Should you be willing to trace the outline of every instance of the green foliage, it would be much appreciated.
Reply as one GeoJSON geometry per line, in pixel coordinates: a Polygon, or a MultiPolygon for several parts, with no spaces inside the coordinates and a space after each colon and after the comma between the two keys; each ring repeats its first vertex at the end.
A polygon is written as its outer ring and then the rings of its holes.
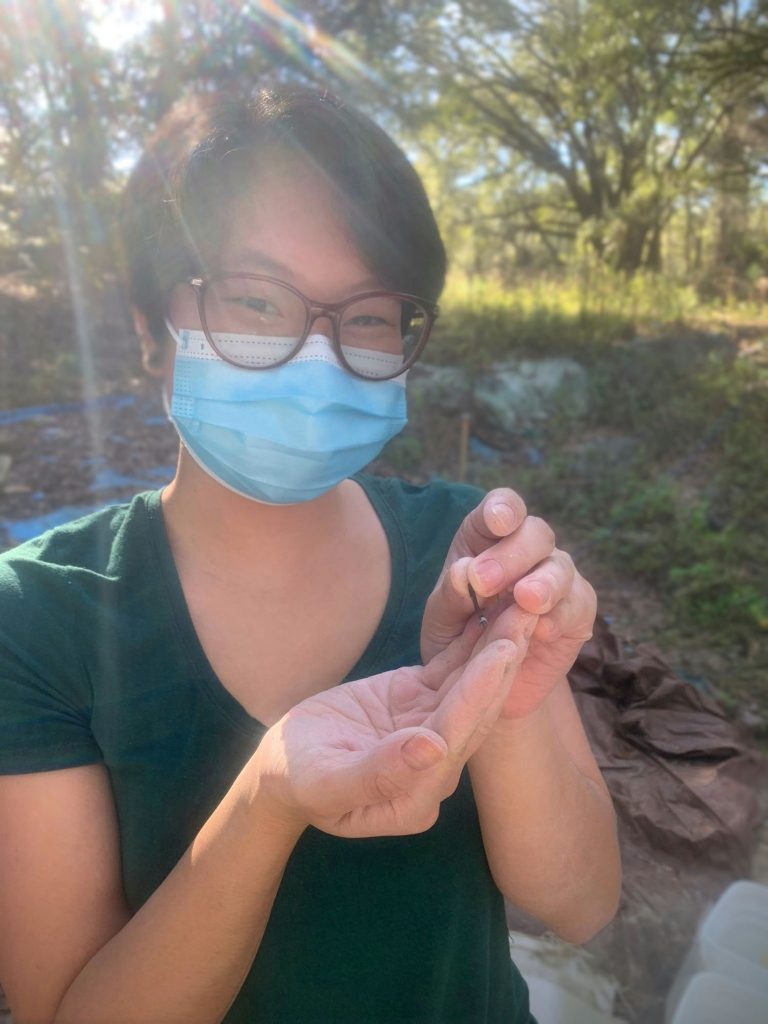
{"type": "MultiPolygon", "coordinates": [[[[748,5],[737,9],[728,2],[672,4],[658,0],[640,4],[623,0],[525,0],[465,0],[445,6],[441,17],[415,11],[406,19],[396,4],[391,16],[392,30],[408,60],[391,61],[391,53],[379,53],[380,66],[396,94],[411,100],[400,104],[403,121],[411,126],[417,147],[427,119],[451,142],[446,146],[425,145],[424,160],[437,165],[440,210],[453,243],[461,238],[463,224],[480,233],[486,244],[468,254],[475,271],[484,271],[496,251],[526,267],[544,252],[550,265],[564,265],[582,240],[600,260],[628,272],[662,265],[662,236],[684,198],[712,207],[712,191],[724,193],[733,177],[735,158],[713,144],[747,112],[761,88],[758,75],[718,75],[708,62],[713,34],[725,28],[747,41],[760,29],[760,20],[748,5]],[[477,153],[473,167],[466,164],[473,144],[477,153]],[[443,198],[453,170],[450,201],[443,198]]],[[[750,160],[746,145],[738,155],[740,167],[750,160]]],[[[719,227],[725,231],[729,217],[722,216],[719,227]]],[[[699,259],[686,251],[686,261],[699,259]]]]}
{"type": "MultiPolygon", "coordinates": [[[[690,309],[690,293],[684,287],[676,297],[671,283],[640,277],[635,294],[638,321],[650,333],[629,339],[629,322],[608,318],[621,308],[623,278],[616,276],[610,288],[604,276],[599,296],[580,294],[578,278],[557,286],[549,281],[527,291],[461,282],[447,293],[445,320],[450,325],[429,356],[477,368],[517,351],[534,356],[566,354],[588,367],[591,396],[589,417],[581,425],[551,417],[532,440],[544,455],[541,465],[529,465],[513,447],[501,465],[471,464],[471,481],[488,488],[512,482],[534,511],[559,524],[597,559],[612,565],[620,575],[641,579],[656,589],[667,605],[670,623],[689,633],[703,633],[708,646],[739,644],[746,652],[756,643],[768,646],[768,362],[737,356],[732,334],[700,329],[707,310],[695,309],[697,326],[657,323],[660,293],[671,309],[690,309]],[[599,439],[628,439],[614,454],[599,439]]],[[[455,473],[454,445],[445,449],[450,460],[440,471],[455,473]]]]}
{"type": "Polygon", "coordinates": [[[609,515],[609,524],[598,527],[592,535],[601,553],[628,573],[657,585],[666,597],[677,620],[711,632],[711,638],[736,635],[744,641],[757,629],[768,624],[768,601],[759,595],[757,578],[752,578],[746,557],[754,542],[744,545],[744,534],[731,524],[722,530],[714,530],[709,519],[707,503],[700,500],[688,506],[675,483],[668,479],[651,481],[636,476],[626,497],[616,501],[609,515]]]}
{"type": "MultiPolygon", "coordinates": [[[[643,272],[630,276],[588,263],[581,274],[561,275],[541,275],[505,286],[494,276],[474,278],[455,272],[449,280],[429,353],[430,361],[445,363],[458,362],[478,370],[511,354],[576,356],[588,364],[598,363],[607,349],[620,344],[645,328],[657,330],[661,324],[679,324],[701,308],[693,289],[662,275],[643,272]]],[[[613,393],[614,381],[604,383],[613,393]]],[[[628,363],[637,363],[629,355],[628,363]]]]}
{"type": "MultiPolygon", "coordinates": [[[[84,282],[115,271],[114,222],[124,172],[156,121],[181,94],[191,89],[251,88],[268,78],[327,86],[368,111],[403,142],[425,177],[454,265],[476,275],[492,273],[509,286],[515,273],[565,273],[598,295],[600,268],[608,264],[632,273],[643,267],[672,266],[713,294],[749,296],[768,248],[768,223],[761,210],[758,170],[765,143],[764,11],[751,4],[614,0],[510,0],[369,4],[332,0],[281,7],[252,1],[186,0],[173,4],[92,5],[82,0],[31,0],[0,6],[0,57],[6,72],[0,96],[0,170],[8,183],[0,193],[0,271],[18,269],[21,253],[40,271],[63,274],[65,242],[80,253],[84,282]],[[42,251],[28,245],[33,237],[46,240],[42,251]],[[733,280],[719,273],[724,264],[731,268],[733,280]]],[[[636,320],[647,301],[642,286],[631,286],[620,311],[593,306],[593,312],[636,320]]],[[[660,320],[685,315],[685,308],[673,309],[654,282],[660,320]]],[[[535,325],[548,337],[569,325],[549,315],[535,325]]],[[[602,324],[587,323],[585,335],[602,324]]]]}
{"type": "Polygon", "coordinates": [[[580,352],[589,358],[608,342],[632,332],[632,321],[617,308],[598,310],[589,306],[572,281],[534,280],[507,290],[494,280],[473,281],[456,277],[450,281],[442,306],[434,338],[430,343],[429,360],[442,363],[461,363],[479,371],[495,360],[514,354],[559,354],[580,352]]]}
{"type": "Polygon", "coordinates": [[[680,615],[694,622],[701,627],[722,632],[738,632],[747,640],[755,629],[768,629],[768,598],[744,578],[739,570],[720,558],[707,561],[699,561],[688,567],[672,567],[669,572],[669,579],[673,586],[672,598],[680,615]]]}
{"type": "Polygon", "coordinates": [[[19,274],[0,279],[0,322],[3,326],[0,336],[0,410],[51,400],[65,400],[78,394],[80,389],[78,369],[73,350],[73,317],[71,307],[64,296],[48,289],[30,275],[19,274]]]}
{"type": "MultiPolygon", "coordinates": [[[[654,586],[668,607],[670,622],[685,631],[706,631],[707,646],[739,642],[746,647],[759,632],[768,630],[768,546],[765,535],[765,513],[747,529],[733,522],[721,530],[711,522],[711,502],[702,497],[691,503],[674,479],[653,476],[653,467],[641,458],[626,466],[597,468],[597,459],[591,468],[574,469],[566,454],[550,457],[542,468],[516,469],[513,484],[526,498],[531,509],[556,523],[563,523],[570,536],[579,536],[592,558],[610,564],[619,575],[640,579],[654,586]]],[[[509,472],[486,468],[473,477],[481,486],[490,487],[510,482],[509,472]]],[[[753,480],[766,470],[765,463],[755,470],[753,480]]]]}
{"type": "Polygon", "coordinates": [[[384,455],[388,464],[394,472],[400,475],[407,475],[418,471],[422,464],[424,456],[424,447],[422,441],[416,436],[409,432],[397,436],[387,445],[384,455]]]}

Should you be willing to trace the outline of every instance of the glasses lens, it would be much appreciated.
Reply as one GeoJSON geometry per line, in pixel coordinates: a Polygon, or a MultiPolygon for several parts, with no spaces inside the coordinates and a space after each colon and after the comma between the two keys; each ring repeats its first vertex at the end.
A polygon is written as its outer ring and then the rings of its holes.
{"type": "Polygon", "coordinates": [[[345,360],[355,372],[373,379],[392,376],[407,364],[419,346],[427,325],[427,313],[419,304],[382,292],[356,301],[345,308],[340,321],[340,341],[345,360]]]}
{"type": "Polygon", "coordinates": [[[236,277],[210,282],[205,291],[205,316],[208,330],[215,347],[222,356],[242,366],[272,366],[288,358],[299,345],[303,334],[306,320],[306,309],[301,299],[288,289],[272,282],[236,277]]]}

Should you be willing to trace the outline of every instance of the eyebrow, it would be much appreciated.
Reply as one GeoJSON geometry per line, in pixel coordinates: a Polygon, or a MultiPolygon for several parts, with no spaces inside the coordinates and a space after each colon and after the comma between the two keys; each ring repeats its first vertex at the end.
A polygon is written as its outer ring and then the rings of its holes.
{"type": "MultiPolygon", "coordinates": [[[[244,264],[247,268],[254,267],[260,267],[268,273],[283,277],[290,282],[294,282],[294,273],[288,265],[276,260],[261,250],[252,248],[247,248],[238,251],[234,254],[235,258],[231,261],[240,270],[244,264]]],[[[351,285],[349,291],[352,293],[369,289],[382,289],[383,285],[377,277],[370,276],[351,285]]]]}

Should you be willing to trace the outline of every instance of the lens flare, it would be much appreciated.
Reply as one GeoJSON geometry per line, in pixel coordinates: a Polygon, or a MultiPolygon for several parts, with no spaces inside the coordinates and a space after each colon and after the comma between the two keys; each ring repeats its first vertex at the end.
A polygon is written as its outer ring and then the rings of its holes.
{"type": "Polygon", "coordinates": [[[384,84],[380,76],[363,62],[350,48],[318,27],[309,14],[297,15],[285,4],[279,4],[274,0],[264,0],[256,5],[248,5],[256,8],[252,16],[263,32],[265,40],[276,49],[284,52],[295,61],[315,73],[325,69],[346,83],[364,80],[381,88],[384,84]]]}

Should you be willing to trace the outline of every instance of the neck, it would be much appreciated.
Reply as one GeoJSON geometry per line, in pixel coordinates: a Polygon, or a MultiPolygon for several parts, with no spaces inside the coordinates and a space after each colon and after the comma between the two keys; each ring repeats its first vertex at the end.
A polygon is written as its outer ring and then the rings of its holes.
{"type": "Polygon", "coordinates": [[[361,490],[353,481],[345,481],[314,500],[294,505],[271,505],[252,500],[227,489],[212,478],[191,458],[182,444],[176,477],[163,491],[162,502],[165,524],[176,559],[191,560],[203,571],[219,577],[237,578],[247,572],[255,589],[283,590],[311,574],[355,528],[354,508],[359,506],[361,490]]]}

